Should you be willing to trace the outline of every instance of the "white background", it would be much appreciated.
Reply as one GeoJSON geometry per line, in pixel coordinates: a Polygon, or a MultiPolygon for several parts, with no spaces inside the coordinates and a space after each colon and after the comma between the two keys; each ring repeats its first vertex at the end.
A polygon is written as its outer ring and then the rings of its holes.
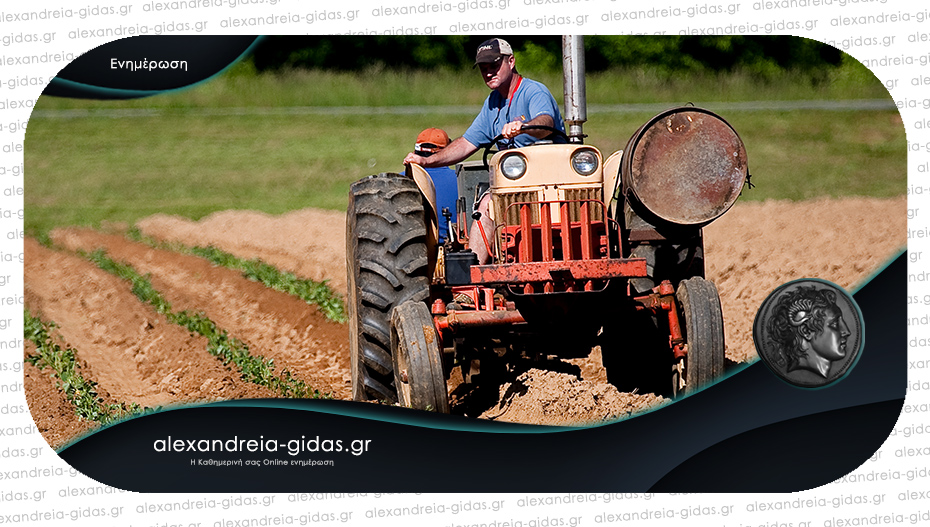
{"type": "MultiPolygon", "coordinates": [[[[514,20],[529,27],[482,30],[480,34],[669,34],[713,28],[716,33],[791,34],[833,43],[860,60],[884,59],[873,71],[886,85],[900,109],[908,139],[908,189],[919,187],[930,168],[930,39],[930,8],[923,2],[847,0],[768,2],[741,0],[718,2],[659,1],[655,7],[682,8],[682,15],[623,21],[621,13],[654,7],[647,2],[596,0],[571,2],[524,0],[494,1],[494,9],[470,9],[477,1],[449,3],[453,11],[439,16],[429,14],[385,15],[384,7],[419,6],[446,2],[377,2],[348,0],[339,4],[285,0],[235,5],[226,0],[214,6],[154,11],[155,2],[133,4],[129,14],[94,15],[94,8],[128,6],[129,2],[72,3],[61,0],[35,0],[28,2],[4,2],[0,10],[0,152],[0,188],[26,187],[29,179],[13,169],[22,163],[23,127],[9,125],[26,122],[43,86],[11,86],[10,79],[41,76],[46,82],[71,60],[54,54],[78,54],[120,37],[103,35],[102,30],[140,31],[172,30],[185,22],[207,34],[315,34],[357,32],[477,33],[468,24],[514,20]],[[286,18],[256,25],[242,25],[242,20],[271,14],[286,18]],[[879,45],[864,45],[860,37],[878,37],[879,45]],[[73,17],[53,17],[66,7],[75,11],[73,17]],[[570,24],[549,24],[567,16],[570,24]],[[347,22],[349,12],[356,10],[358,18],[347,22]],[[40,41],[23,43],[35,34],[40,41]],[[340,12],[342,20],[326,20],[340,12]],[[720,6],[724,14],[710,14],[720,6]]],[[[542,500],[531,504],[526,494],[486,495],[318,495],[300,502],[294,495],[145,495],[116,491],[74,472],[51,451],[38,433],[0,434],[0,523],[56,525],[77,519],[77,525],[191,526],[276,525],[485,525],[517,527],[601,524],[771,526],[930,525],[930,447],[925,436],[923,412],[905,412],[882,449],[849,477],[811,491],[786,495],[641,495],[531,496],[542,500]],[[386,510],[421,505],[420,514],[386,515],[386,510]]],[[[12,275],[12,281],[0,287],[0,296],[22,295],[21,242],[10,237],[24,228],[17,216],[24,204],[21,196],[0,195],[0,275],[12,275]]],[[[29,414],[10,414],[10,408],[25,406],[21,373],[12,367],[22,358],[21,349],[0,349],[0,420],[0,431],[32,427],[29,414]]],[[[908,368],[909,388],[906,404],[912,409],[928,403],[929,378],[922,367],[908,368]]],[[[13,326],[0,333],[3,342],[22,338],[22,305],[6,306],[1,318],[12,318],[13,326]]],[[[909,327],[909,361],[922,361],[927,349],[917,340],[930,337],[925,326],[909,327]]],[[[911,229],[924,227],[923,195],[910,195],[911,229]]],[[[909,283],[909,295],[923,299],[930,289],[922,282],[909,283]]],[[[909,240],[909,253],[930,254],[925,239],[909,240]]],[[[922,300],[909,308],[909,318],[920,317],[930,310],[922,300]]],[[[910,273],[921,270],[910,263],[910,273]]]]}

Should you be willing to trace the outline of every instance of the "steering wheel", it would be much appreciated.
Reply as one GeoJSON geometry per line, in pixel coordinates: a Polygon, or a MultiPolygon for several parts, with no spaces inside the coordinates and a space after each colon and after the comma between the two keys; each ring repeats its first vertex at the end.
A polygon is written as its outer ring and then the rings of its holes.
{"type": "MultiPolygon", "coordinates": [[[[553,127],[542,125],[529,125],[523,127],[521,130],[521,134],[531,130],[546,130],[562,138],[569,143],[569,139],[565,132],[553,127]]],[[[500,140],[504,139],[504,135],[498,135],[489,142],[478,146],[479,149],[484,147],[483,158],[483,165],[486,170],[489,170],[489,164],[488,159],[491,152],[491,148],[497,144],[500,140]]],[[[509,139],[509,144],[512,144],[513,139],[509,139]]]]}

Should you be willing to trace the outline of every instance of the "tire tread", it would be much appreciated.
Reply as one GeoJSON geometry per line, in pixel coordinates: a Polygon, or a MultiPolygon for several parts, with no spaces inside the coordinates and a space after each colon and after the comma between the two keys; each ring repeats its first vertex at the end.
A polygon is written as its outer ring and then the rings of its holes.
{"type": "Polygon", "coordinates": [[[678,287],[677,296],[681,311],[684,316],[683,322],[685,337],[689,345],[687,368],[688,376],[685,393],[691,393],[715,381],[724,373],[725,363],[725,346],[722,311],[718,292],[713,282],[699,277],[694,277],[682,281],[678,287]]]}
{"type": "Polygon", "coordinates": [[[394,173],[384,173],[359,180],[351,186],[347,222],[347,266],[349,290],[350,349],[352,366],[353,398],[357,400],[382,400],[392,403],[397,401],[390,342],[390,325],[392,309],[408,300],[426,301],[429,297],[428,260],[426,245],[426,213],[422,195],[412,179],[394,173]]]}

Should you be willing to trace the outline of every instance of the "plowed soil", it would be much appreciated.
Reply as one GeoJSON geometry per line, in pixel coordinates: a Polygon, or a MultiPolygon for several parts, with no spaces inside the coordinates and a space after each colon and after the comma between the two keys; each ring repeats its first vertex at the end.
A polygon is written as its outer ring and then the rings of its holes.
{"type": "MultiPolygon", "coordinates": [[[[248,346],[251,354],[273,359],[278,372],[284,369],[316,389],[342,399],[350,398],[347,326],[329,321],[311,305],[193,256],[152,248],[119,235],[72,227],[51,233],[56,249],[49,249],[30,239],[25,242],[25,288],[27,309],[55,324],[65,343],[77,351],[83,376],[97,382],[99,395],[107,402],[135,402],[148,407],[238,398],[273,397],[271,390],[244,382],[237,370],[206,352],[206,340],[170,323],[131,293],[128,283],[100,270],[77,252],[104,248],[112,259],[129,263],[140,273],[150,275],[151,284],[178,310],[201,312],[248,346]]],[[[706,274],[719,288],[724,311],[728,362],[733,365],[756,359],[750,328],[757,309],[769,292],[782,283],[802,277],[819,277],[853,291],[906,246],[906,198],[891,199],[854,198],[803,202],[742,202],[705,229],[706,274]]],[[[144,234],[160,240],[200,246],[212,245],[242,258],[256,258],[304,278],[327,281],[340,296],[346,292],[344,213],[307,209],[275,217],[250,211],[226,211],[195,221],[158,214],[137,223],[144,234]]],[[[668,402],[654,395],[621,393],[606,382],[597,347],[587,358],[564,361],[555,368],[521,367],[500,388],[500,397],[485,406],[482,418],[545,424],[575,424],[622,417],[668,402]]],[[[94,425],[79,420],[47,372],[27,365],[25,370],[27,399],[40,430],[51,445],[60,446],[94,425]]],[[[460,394],[452,390],[454,412],[460,394]]]]}

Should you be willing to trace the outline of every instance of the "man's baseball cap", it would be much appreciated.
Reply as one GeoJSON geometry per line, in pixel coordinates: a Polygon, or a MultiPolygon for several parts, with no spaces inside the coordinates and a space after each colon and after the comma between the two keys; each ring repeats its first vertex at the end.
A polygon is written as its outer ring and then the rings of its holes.
{"type": "Polygon", "coordinates": [[[415,153],[419,155],[430,155],[437,152],[449,144],[449,139],[448,135],[444,130],[436,128],[427,128],[420,133],[417,137],[414,149],[415,153]]]}
{"type": "Polygon", "coordinates": [[[490,63],[494,62],[504,55],[513,55],[513,51],[509,43],[502,39],[498,38],[494,38],[485,41],[478,46],[475,63],[476,65],[480,63],[490,63]]]}

